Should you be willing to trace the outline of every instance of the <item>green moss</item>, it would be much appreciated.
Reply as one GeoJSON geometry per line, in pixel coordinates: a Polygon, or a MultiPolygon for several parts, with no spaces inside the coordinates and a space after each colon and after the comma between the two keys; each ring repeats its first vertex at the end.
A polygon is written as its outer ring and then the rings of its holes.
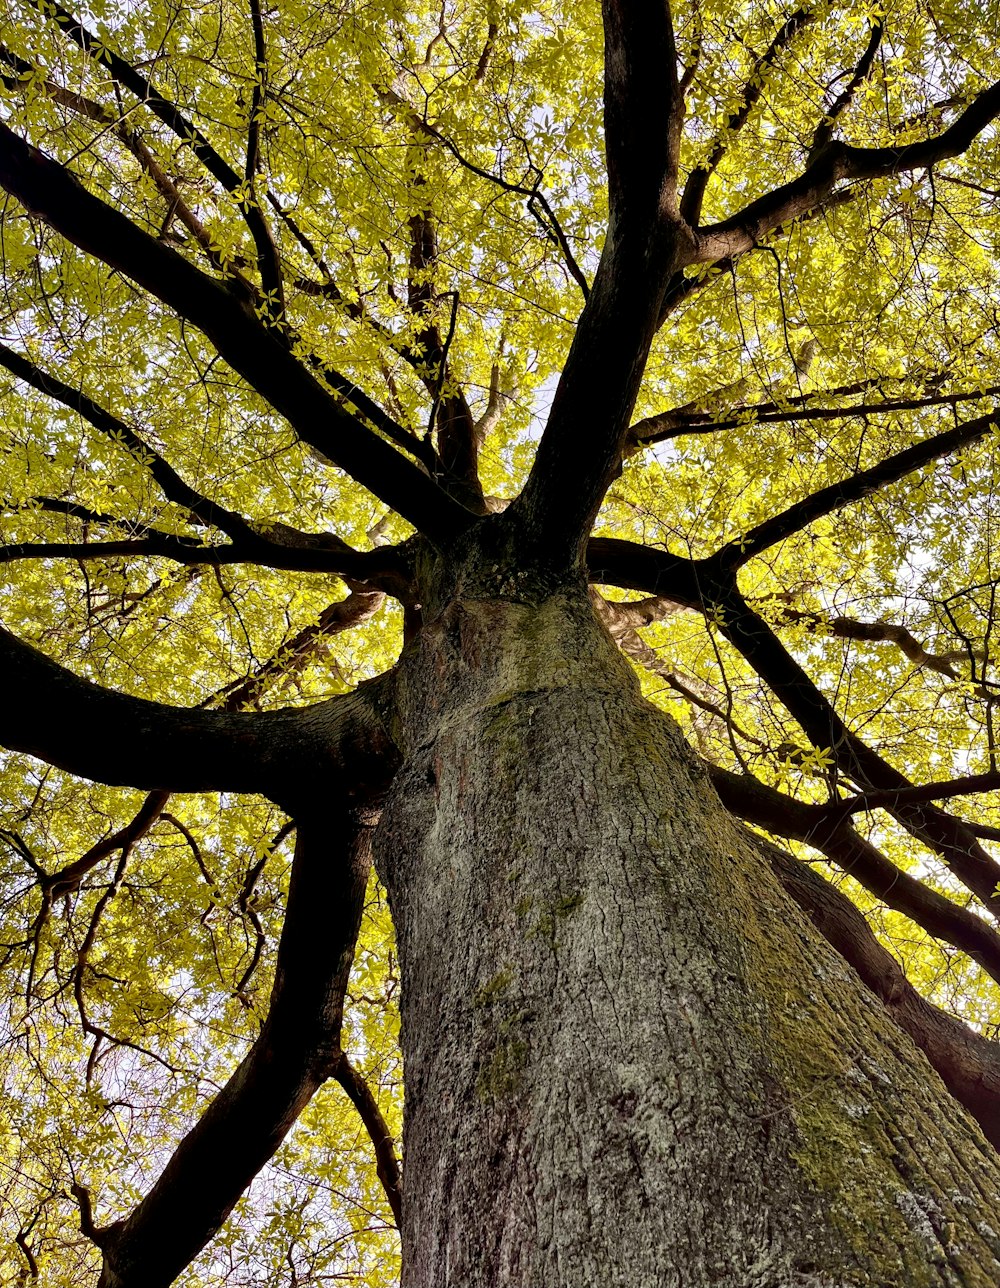
{"type": "MultiPolygon", "coordinates": [[[[803,971],[800,942],[784,927],[748,907],[740,928],[748,947],[746,958],[751,988],[762,998],[766,1018],[763,1035],[785,1113],[793,1126],[788,1153],[809,1188],[819,1197],[823,1219],[833,1236],[833,1246],[849,1251],[875,1283],[906,1284],[908,1288],[928,1288],[941,1282],[935,1267],[943,1254],[939,1244],[929,1248],[904,1211],[909,1190],[936,1192],[928,1177],[901,1172],[892,1130],[895,1097],[878,1069],[869,1067],[862,1054],[845,1046],[843,1026],[834,1015],[826,1016],[823,975],[803,971]]],[[[909,1157],[908,1168],[918,1166],[916,1158],[909,1157]]]]}
{"type": "MultiPolygon", "coordinates": [[[[543,902],[536,923],[528,932],[529,937],[538,937],[543,938],[554,944],[559,921],[569,916],[584,903],[586,895],[580,891],[571,894],[558,896],[543,902]]],[[[518,915],[522,915],[521,906],[526,914],[531,901],[522,899],[517,907],[518,915]]]]}
{"type": "Polygon", "coordinates": [[[528,1057],[528,1044],[523,1033],[523,1026],[531,1013],[523,1009],[512,1013],[498,1023],[495,1032],[495,1045],[487,1060],[480,1069],[476,1084],[476,1092],[480,1099],[492,1100],[515,1093],[519,1088],[528,1057]]]}
{"type": "Polygon", "coordinates": [[[473,996],[473,1004],[476,1008],[493,1004],[500,1000],[509,989],[513,979],[512,971],[508,968],[504,968],[489,980],[478,988],[473,996]]]}

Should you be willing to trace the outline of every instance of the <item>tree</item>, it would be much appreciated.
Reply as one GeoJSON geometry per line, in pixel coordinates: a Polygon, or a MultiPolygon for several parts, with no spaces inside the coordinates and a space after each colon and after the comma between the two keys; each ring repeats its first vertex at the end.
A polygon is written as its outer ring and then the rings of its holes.
{"type": "Polygon", "coordinates": [[[141,1285],[389,1279],[389,1212],[401,1225],[404,1285],[994,1285],[1000,1278],[1000,1062],[994,1042],[1000,957],[995,706],[997,245],[995,9],[962,5],[677,5],[605,0],[600,13],[561,4],[311,6],[292,1],[67,9],[52,0],[13,0],[0,28],[4,425],[2,618],[4,844],[5,1100],[18,1103],[0,1158],[15,1283],[141,1285]],[[398,983],[405,1085],[405,1204],[396,1153],[394,1010],[398,983]],[[338,1143],[363,1124],[381,1195],[338,1143]],[[329,1189],[345,1204],[336,1223],[318,1210],[329,1189]]]}

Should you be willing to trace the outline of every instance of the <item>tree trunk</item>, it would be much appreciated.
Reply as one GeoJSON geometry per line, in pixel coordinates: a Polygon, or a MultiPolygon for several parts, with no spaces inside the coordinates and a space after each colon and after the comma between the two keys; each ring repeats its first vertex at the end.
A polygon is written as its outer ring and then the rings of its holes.
{"type": "Polygon", "coordinates": [[[777,885],[759,851],[722,807],[671,720],[643,701],[627,665],[593,615],[583,588],[572,586],[531,604],[483,594],[452,598],[423,629],[404,657],[399,678],[400,735],[406,755],[376,837],[377,862],[390,894],[402,969],[405,1082],[404,1288],[667,1288],[826,1288],[949,1285],[993,1287],[1000,1281],[1000,1166],[992,1150],[919,1053],[777,885]]]}

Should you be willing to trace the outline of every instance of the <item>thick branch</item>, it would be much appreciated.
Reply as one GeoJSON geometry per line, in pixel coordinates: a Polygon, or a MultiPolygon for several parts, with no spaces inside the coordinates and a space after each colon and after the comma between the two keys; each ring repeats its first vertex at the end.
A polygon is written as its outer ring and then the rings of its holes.
{"type": "Polygon", "coordinates": [[[872,993],[882,1001],[890,1017],[922,1050],[953,1096],[973,1115],[991,1144],[1000,1149],[1000,1048],[920,996],[906,978],[898,963],[878,942],[859,910],[819,875],[777,847],[758,842],[782,886],[832,946],[846,959],[872,993]]]}
{"type": "Polygon", "coordinates": [[[370,864],[370,814],[360,816],[329,796],[324,812],[298,821],[295,857],[268,1016],[259,1037],[233,1076],[180,1144],[153,1188],[128,1218],[100,1231],[103,1268],[98,1288],[165,1288],[213,1237],[255,1175],[272,1156],[318,1087],[339,1068],[343,1003],[361,918],[370,864]]]}
{"type": "Polygon", "coordinates": [[[264,793],[287,807],[315,791],[327,792],[349,766],[352,781],[379,776],[392,747],[381,726],[386,679],[309,708],[258,714],[229,713],[182,708],[116,693],[80,678],[0,628],[0,668],[6,685],[0,709],[0,745],[31,754],[74,774],[110,784],[175,791],[223,790],[264,793]]]}
{"type": "Polygon", "coordinates": [[[612,224],[589,299],[583,311],[554,396],[549,418],[523,491],[505,513],[503,526],[511,529],[522,559],[528,564],[562,570],[578,566],[605,493],[619,471],[628,438],[629,422],[660,316],[663,289],[686,244],[680,222],[663,223],[654,210],[646,227],[624,224],[619,236],[612,224]]]}
{"type": "Polygon", "coordinates": [[[654,596],[669,599],[690,608],[701,609],[702,598],[699,586],[698,566],[694,561],[667,551],[616,538],[596,537],[589,540],[587,547],[588,576],[591,583],[617,586],[623,589],[642,591],[654,596]]]}
{"type": "Polygon", "coordinates": [[[630,418],[662,311],[663,295],[672,276],[693,254],[691,231],[677,214],[677,158],[683,107],[670,9],[666,0],[605,0],[605,139],[609,180],[610,222],[594,284],[580,318],[527,483],[503,518],[526,564],[560,572],[580,566],[588,535],[608,487],[620,469],[630,418]]]}
{"type": "Polygon", "coordinates": [[[933,139],[903,146],[874,148],[855,147],[837,140],[827,143],[798,177],[754,201],[728,219],[698,232],[695,262],[707,263],[730,258],[748,251],[772,231],[807,213],[826,199],[840,183],[874,179],[928,168],[944,160],[961,155],[1000,114],[1000,81],[982,92],[951,126],[933,139]]]}
{"type": "Polygon", "coordinates": [[[68,170],[26,143],[0,122],[0,185],[76,246],[118,270],[205,332],[228,364],[290,422],[302,438],[433,539],[443,540],[468,526],[471,516],[410,461],[352,416],[293,356],[279,330],[260,324],[250,300],[204,274],[169,247],[164,246],[81,186],[68,170]]]}
{"type": "Polygon", "coordinates": [[[644,224],[660,212],[676,215],[677,162],[683,113],[683,99],[678,78],[676,48],[669,0],[604,0],[605,73],[604,96],[605,142],[612,227],[637,219],[644,224]]]}

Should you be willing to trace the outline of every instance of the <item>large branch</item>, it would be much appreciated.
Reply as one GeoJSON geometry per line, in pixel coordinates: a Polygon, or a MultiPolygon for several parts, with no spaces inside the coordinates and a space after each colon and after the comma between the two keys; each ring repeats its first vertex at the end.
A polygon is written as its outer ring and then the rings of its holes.
{"type": "Polygon", "coordinates": [[[903,146],[872,148],[856,147],[835,139],[823,146],[802,174],[754,201],[728,219],[699,231],[697,238],[698,245],[693,262],[709,263],[739,255],[753,248],[772,231],[808,213],[828,198],[839,184],[881,178],[927,168],[964,153],[981,133],[1000,115],[1000,81],[982,92],[951,126],[933,139],[903,146]]]}
{"type": "Polygon", "coordinates": [[[737,568],[766,549],[817,520],[867,496],[944,456],[968,446],[986,437],[1000,425],[1000,409],[938,434],[892,455],[875,465],[819,490],[751,529],[741,537],[726,544],[715,557],[729,569],[737,568]]]}
{"type": "Polygon", "coordinates": [[[653,596],[668,598],[691,608],[700,609],[702,605],[697,562],[664,550],[617,538],[593,537],[588,541],[586,555],[590,583],[612,585],[625,589],[643,591],[653,596]]]}
{"type": "Polygon", "coordinates": [[[908,981],[898,963],[877,940],[861,913],[850,901],[814,871],[774,845],[758,842],[780,883],[826,939],[854,969],[869,990],[882,1001],[890,1017],[921,1049],[953,1096],[972,1114],[993,1146],[1000,1149],[1000,1047],[924,999],[908,981]]]}
{"type": "Polygon", "coordinates": [[[605,52],[604,109],[605,143],[612,228],[636,219],[645,224],[653,213],[661,211],[676,214],[677,169],[684,104],[678,77],[677,54],[669,0],[602,0],[605,52]]]}
{"type": "Polygon", "coordinates": [[[610,220],[598,270],[557,387],[550,412],[526,486],[503,518],[525,562],[557,572],[578,567],[593,523],[607,489],[620,468],[630,418],[662,310],[663,295],[672,276],[693,255],[692,234],[677,211],[677,160],[683,105],[669,4],[664,0],[605,0],[605,141],[609,182],[610,220]]]}
{"type": "Polygon", "coordinates": [[[344,999],[363,908],[370,865],[371,815],[345,809],[345,802],[329,797],[307,818],[298,818],[295,856],[268,1015],[259,1036],[232,1077],[177,1148],[150,1192],[126,1219],[90,1232],[104,1254],[99,1288],[166,1288],[216,1233],[258,1171],[270,1159],[316,1090],[338,1071],[341,1061],[340,1039],[344,999]]]}
{"type": "Polygon", "coordinates": [[[0,122],[0,185],[74,245],[119,271],[204,332],[223,358],[294,427],[299,436],[434,540],[447,540],[473,521],[468,511],[445,494],[422,470],[352,416],[292,354],[280,329],[261,324],[250,300],[233,285],[224,285],[200,272],[193,264],[137,227],[129,219],[87,191],[67,169],[28,144],[0,122]]]}
{"type": "Polygon", "coordinates": [[[261,792],[289,809],[314,791],[327,792],[335,782],[377,780],[393,753],[381,720],[387,680],[381,680],[311,707],[258,714],[231,713],[182,708],[120,694],[80,678],[0,628],[0,668],[5,686],[0,709],[0,745],[35,756],[74,774],[108,784],[175,791],[210,791],[261,792]]]}

